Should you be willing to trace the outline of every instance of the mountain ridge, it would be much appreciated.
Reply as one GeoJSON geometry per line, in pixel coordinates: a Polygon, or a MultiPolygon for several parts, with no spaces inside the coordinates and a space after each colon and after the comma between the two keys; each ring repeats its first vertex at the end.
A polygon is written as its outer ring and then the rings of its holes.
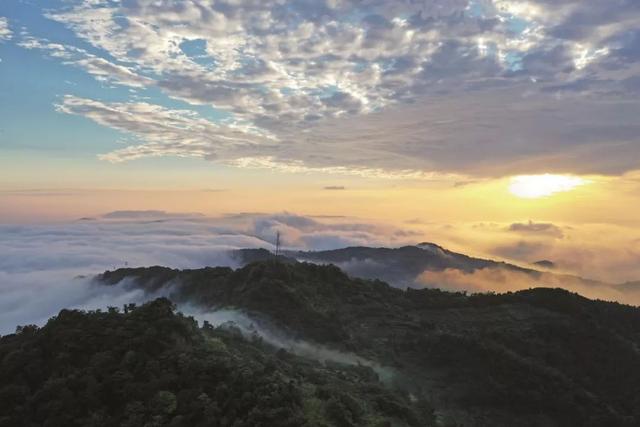
{"type": "Polygon", "coordinates": [[[640,309],[613,302],[593,301],[562,289],[540,288],[500,294],[470,294],[429,289],[397,289],[381,281],[352,278],[335,266],[304,263],[284,263],[273,260],[254,262],[238,269],[214,268],[179,270],[160,268],[122,269],[105,273],[97,279],[112,287],[126,279],[129,285],[154,292],[164,288],[173,302],[194,304],[203,309],[215,310],[227,307],[267,317],[278,327],[295,338],[330,346],[339,351],[351,352],[397,371],[409,390],[427,390],[436,409],[462,425],[523,426],[560,426],[573,425],[596,426],[631,426],[640,421],[634,391],[640,386],[640,374],[633,373],[640,362],[640,309]],[[522,416],[527,422],[513,423],[522,416]]]}
{"type": "MultiPolygon", "coordinates": [[[[424,272],[435,272],[456,271],[460,273],[458,277],[462,283],[456,283],[457,288],[465,288],[469,291],[504,291],[513,289],[502,289],[496,281],[494,289],[475,289],[476,278],[472,274],[483,271],[500,271],[506,274],[504,286],[509,286],[511,282],[526,282],[521,288],[540,286],[553,287],[563,287],[583,293],[588,291],[595,296],[610,294],[610,299],[627,297],[640,303],[640,286],[619,285],[559,272],[525,267],[499,260],[479,258],[451,251],[433,243],[424,242],[416,245],[407,245],[395,248],[379,247],[355,246],[322,251],[306,251],[288,250],[282,251],[279,259],[284,262],[304,261],[325,264],[334,264],[353,277],[382,280],[396,287],[403,288],[442,287],[443,283],[434,278],[423,278],[424,272]],[[517,277],[511,278],[514,273],[517,277]]],[[[274,259],[273,253],[266,249],[242,249],[233,251],[232,256],[241,265],[256,261],[274,259]]]]}

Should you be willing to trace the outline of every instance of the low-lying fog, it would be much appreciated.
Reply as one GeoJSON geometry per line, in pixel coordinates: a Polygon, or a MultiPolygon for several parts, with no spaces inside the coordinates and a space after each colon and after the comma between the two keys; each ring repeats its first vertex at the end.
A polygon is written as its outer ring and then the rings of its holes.
{"type": "MultiPolygon", "coordinates": [[[[590,236],[603,235],[602,226],[581,230],[542,223],[439,225],[408,221],[405,228],[347,218],[310,217],[291,214],[241,214],[212,218],[191,214],[173,214],[151,211],[146,212],[115,212],[99,218],[79,220],[71,223],[40,225],[0,225],[0,334],[14,332],[16,325],[34,323],[40,325],[63,308],[95,309],[142,301],[149,298],[133,288],[100,286],[91,281],[91,277],[105,270],[122,267],[161,265],[176,268],[197,268],[210,265],[237,267],[239,261],[230,255],[231,250],[243,248],[273,248],[274,235],[278,230],[287,249],[322,250],[354,246],[381,246],[396,247],[428,240],[461,252],[514,260],[523,265],[543,257],[552,259],[563,272],[576,273],[614,282],[640,278],[640,238],[623,248],[613,245],[606,246],[590,236]],[[462,235],[473,236],[465,242],[462,235]]],[[[529,281],[488,272],[464,275],[457,270],[425,274],[417,279],[426,286],[438,286],[444,289],[478,291],[504,291],[536,286],[529,281]]],[[[621,294],[601,294],[567,284],[568,288],[590,296],[635,303],[621,294]]],[[[608,231],[608,240],[622,239],[625,230],[608,231]]]]}

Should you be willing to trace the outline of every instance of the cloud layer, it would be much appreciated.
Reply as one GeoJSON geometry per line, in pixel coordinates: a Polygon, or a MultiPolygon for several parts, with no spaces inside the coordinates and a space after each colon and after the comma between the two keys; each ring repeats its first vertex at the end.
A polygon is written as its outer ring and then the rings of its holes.
{"type": "Polygon", "coordinates": [[[448,269],[441,271],[426,271],[418,277],[417,282],[429,287],[441,288],[456,291],[464,291],[472,293],[493,292],[503,293],[539,287],[563,288],[589,298],[623,302],[623,303],[636,305],[640,304],[640,291],[629,292],[609,286],[592,286],[575,278],[566,276],[556,276],[546,273],[541,274],[538,278],[522,272],[503,269],[485,268],[469,272],[456,269],[448,269]]]}
{"type": "MultiPolygon", "coordinates": [[[[228,251],[243,248],[273,248],[276,232],[280,232],[284,249],[327,250],[349,246],[396,247],[430,240],[464,253],[510,259],[524,265],[540,259],[549,259],[557,265],[556,273],[576,273],[610,282],[621,282],[640,278],[640,237],[620,227],[602,226],[561,227],[547,223],[513,223],[528,228],[532,225],[535,231],[513,232],[507,224],[416,224],[402,228],[345,217],[314,217],[283,213],[276,214],[242,213],[213,218],[191,213],[172,213],[161,211],[118,211],[93,219],[87,218],[70,223],[43,225],[0,225],[0,333],[10,333],[18,324],[41,323],[64,307],[99,308],[131,301],[141,302],[153,296],[143,294],[126,285],[112,288],[94,285],[90,278],[104,270],[125,267],[161,265],[176,268],[197,268],[214,265],[238,267],[240,262],[228,251]],[[563,230],[563,236],[536,231],[554,228],[563,230]]],[[[425,285],[454,290],[483,291],[504,291],[539,285],[562,286],[589,296],[631,302],[627,295],[604,289],[588,288],[581,282],[547,275],[533,282],[531,276],[499,270],[480,270],[470,275],[453,269],[438,273],[426,272],[418,279],[425,285]]]]}
{"type": "Polygon", "coordinates": [[[266,161],[280,169],[309,168],[335,174],[358,168],[424,178],[424,173],[452,173],[460,175],[499,175],[515,173],[560,172],[619,174],[637,167],[630,159],[637,158],[640,74],[640,9],[634,0],[611,2],[603,0],[549,2],[545,0],[412,0],[391,2],[378,0],[154,1],[101,2],[77,0],[61,9],[46,11],[46,16],[70,29],[78,38],[77,46],[21,34],[20,46],[37,49],[82,69],[102,81],[139,90],[157,90],[190,106],[210,106],[216,119],[159,104],[161,100],[109,102],[67,95],[58,107],[61,112],[80,115],[136,137],[129,146],[102,155],[105,160],[120,161],[150,156],[195,156],[250,168],[266,161]]]}
{"type": "Polygon", "coordinates": [[[530,221],[526,223],[512,223],[508,228],[509,231],[526,235],[532,234],[535,235],[547,235],[555,237],[562,238],[563,236],[563,232],[561,228],[551,223],[537,223],[530,221]]]}
{"type": "Polygon", "coordinates": [[[175,214],[159,211],[117,211],[96,219],[88,219],[66,224],[32,226],[0,225],[0,334],[12,332],[17,324],[41,323],[64,307],[103,308],[109,305],[117,306],[130,301],[140,302],[152,297],[123,286],[112,288],[92,284],[90,277],[105,270],[123,267],[162,265],[177,268],[197,268],[213,265],[239,267],[239,261],[231,256],[229,250],[261,247],[272,249],[276,231],[280,231],[284,247],[303,249],[324,249],[363,244],[393,245],[406,242],[407,236],[396,235],[394,228],[340,219],[319,221],[313,218],[283,213],[278,215],[256,214],[240,214],[214,219],[191,214],[175,214]]]}
{"type": "Polygon", "coordinates": [[[414,225],[432,240],[447,248],[471,255],[505,260],[526,267],[539,268],[532,263],[543,260],[553,261],[555,267],[554,272],[577,275],[610,283],[620,283],[640,277],[640,233],[635,226],[596,223],[568,224],[543,221],[521,222],[507,223],[477,222],[467,223],[414,225]]]}
{"type": "Polygon", "coordinates": [[[2,17],[0,17],[0,42],[7,40],[9,40],[12,36],[12,32],[9,28],[8,22],[6,18],[2,17]]]}

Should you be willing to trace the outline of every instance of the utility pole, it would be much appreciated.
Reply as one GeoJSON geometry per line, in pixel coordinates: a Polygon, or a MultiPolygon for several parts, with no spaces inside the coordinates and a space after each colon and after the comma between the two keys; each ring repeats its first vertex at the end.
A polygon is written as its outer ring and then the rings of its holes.
{"type": "Polygon", "coordinates": [[[277,259],[279,255],[280,243],[280,232],[278,231],[277,230],[276,239],[275,257],[277,261],[277,259]]]}

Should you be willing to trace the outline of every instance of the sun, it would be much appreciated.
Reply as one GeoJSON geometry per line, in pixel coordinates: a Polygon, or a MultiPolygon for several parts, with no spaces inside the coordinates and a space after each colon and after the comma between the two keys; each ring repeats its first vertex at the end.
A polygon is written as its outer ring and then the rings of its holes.
{"type": "Polygon", "coordinates": [[[587,183],[588,181],[577,176],[567,175],[541,174],[543,175],[522,175],[512,177],[509,186],[509,191],[514,195],[521,198],[537,198],[549,196],[559,192],[567,192],[587,183]]]}

